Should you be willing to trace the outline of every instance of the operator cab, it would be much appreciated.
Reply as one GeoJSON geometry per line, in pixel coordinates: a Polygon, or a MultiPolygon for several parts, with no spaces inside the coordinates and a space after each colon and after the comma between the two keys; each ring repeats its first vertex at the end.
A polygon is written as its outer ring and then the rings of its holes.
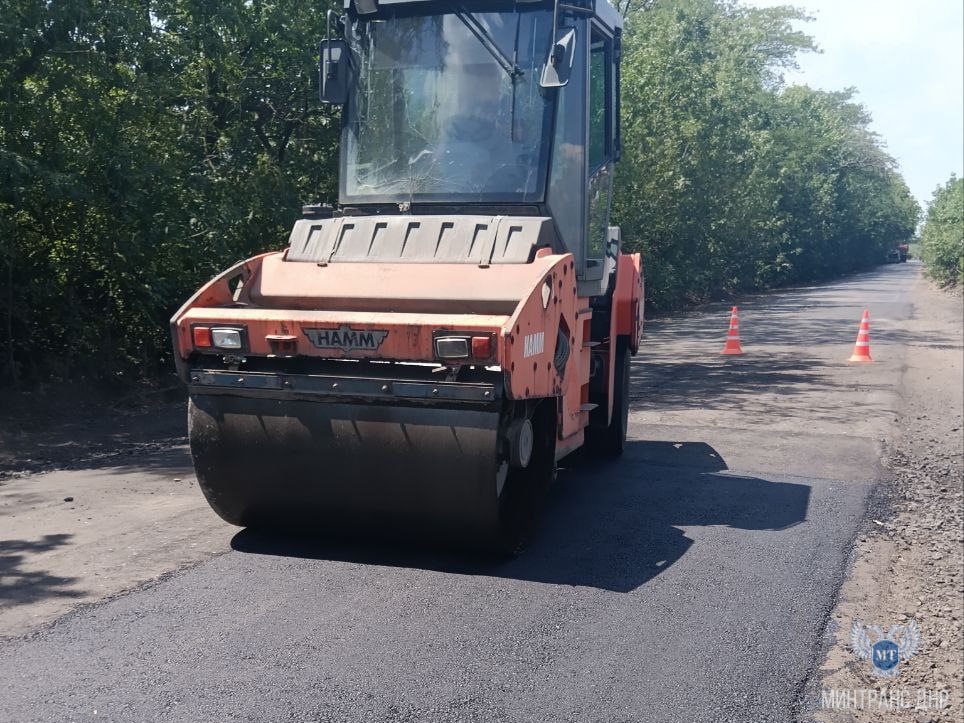
{"type": "Polygon", "coordinates": [[[407,214],[459,217],[533,217],[545,219],[553,229],[551,244],[557,252],[573,253],[582,297],[606,294],[619,246],[619,230],[609,226],[614,164],[619,156],[619,71],[622,16],[605,0],[526,0],[453,3],[430,0],[345,0],[345,15],[330,19],[329,38],[322,43],[321,100],[343,106],[339,191],[340,213],[356,217],[407,214]]]}

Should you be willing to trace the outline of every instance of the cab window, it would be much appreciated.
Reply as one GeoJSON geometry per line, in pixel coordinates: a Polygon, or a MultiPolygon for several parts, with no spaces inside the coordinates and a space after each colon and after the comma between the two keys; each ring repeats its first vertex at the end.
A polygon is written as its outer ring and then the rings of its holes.
{"type": "Polygon", "coordinates": [[[590,48],[589,129],[588,158],[590,175],[610,159],[612,151],[612,41],[593,28],[590,48]]]}

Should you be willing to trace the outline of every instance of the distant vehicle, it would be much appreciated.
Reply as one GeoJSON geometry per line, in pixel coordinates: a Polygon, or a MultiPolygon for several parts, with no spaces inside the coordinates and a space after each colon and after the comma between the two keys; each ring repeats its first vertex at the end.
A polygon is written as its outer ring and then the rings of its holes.
{"type": "Polygon", "coordinates": [[[901,256],[899,250],[895,248],[889,251],[888,251],[886,259],[887,263],[898,263],[902,261],[901,256]]]}
{"type": "Polygon", "coordinates": [[[898,244],[897,249],[899,256],[899,262],[905,262],[908,260],[909,252],[909,244],[898,244]]]}

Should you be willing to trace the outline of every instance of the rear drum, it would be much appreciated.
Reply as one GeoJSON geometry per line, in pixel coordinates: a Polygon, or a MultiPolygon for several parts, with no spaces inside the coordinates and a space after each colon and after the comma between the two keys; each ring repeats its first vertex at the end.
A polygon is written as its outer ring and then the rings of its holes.
{"type": "Polygon", "coordinates": [[[495,410],[358,404],[194,394],[189,401],[189,437],[199,484],[213,510],[232,525],[307,530],[320,533],[429,539],[514,553],[526,543],[554,469],[555,411],[551,402],[538,405],[533,414],[534,443],[532,457],[526,469],[510,469],[504,432],[511,416],[495,410]]]}

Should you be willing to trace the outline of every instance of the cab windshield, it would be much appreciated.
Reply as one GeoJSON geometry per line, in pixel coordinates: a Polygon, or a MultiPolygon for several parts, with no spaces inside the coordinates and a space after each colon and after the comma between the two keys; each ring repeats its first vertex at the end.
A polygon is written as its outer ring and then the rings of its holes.
{"type": "Polygon", "coordinates": [[[342,146],[341,193],[343,203],[462,202],[539,202],[544,196],[552,122],[550,97],[538,82],[551,34],[551,13],[541,10],[487,13],[454,12],[438,15],[352,21],[346,30],[356,82],[346,112],[342,146]]]}

